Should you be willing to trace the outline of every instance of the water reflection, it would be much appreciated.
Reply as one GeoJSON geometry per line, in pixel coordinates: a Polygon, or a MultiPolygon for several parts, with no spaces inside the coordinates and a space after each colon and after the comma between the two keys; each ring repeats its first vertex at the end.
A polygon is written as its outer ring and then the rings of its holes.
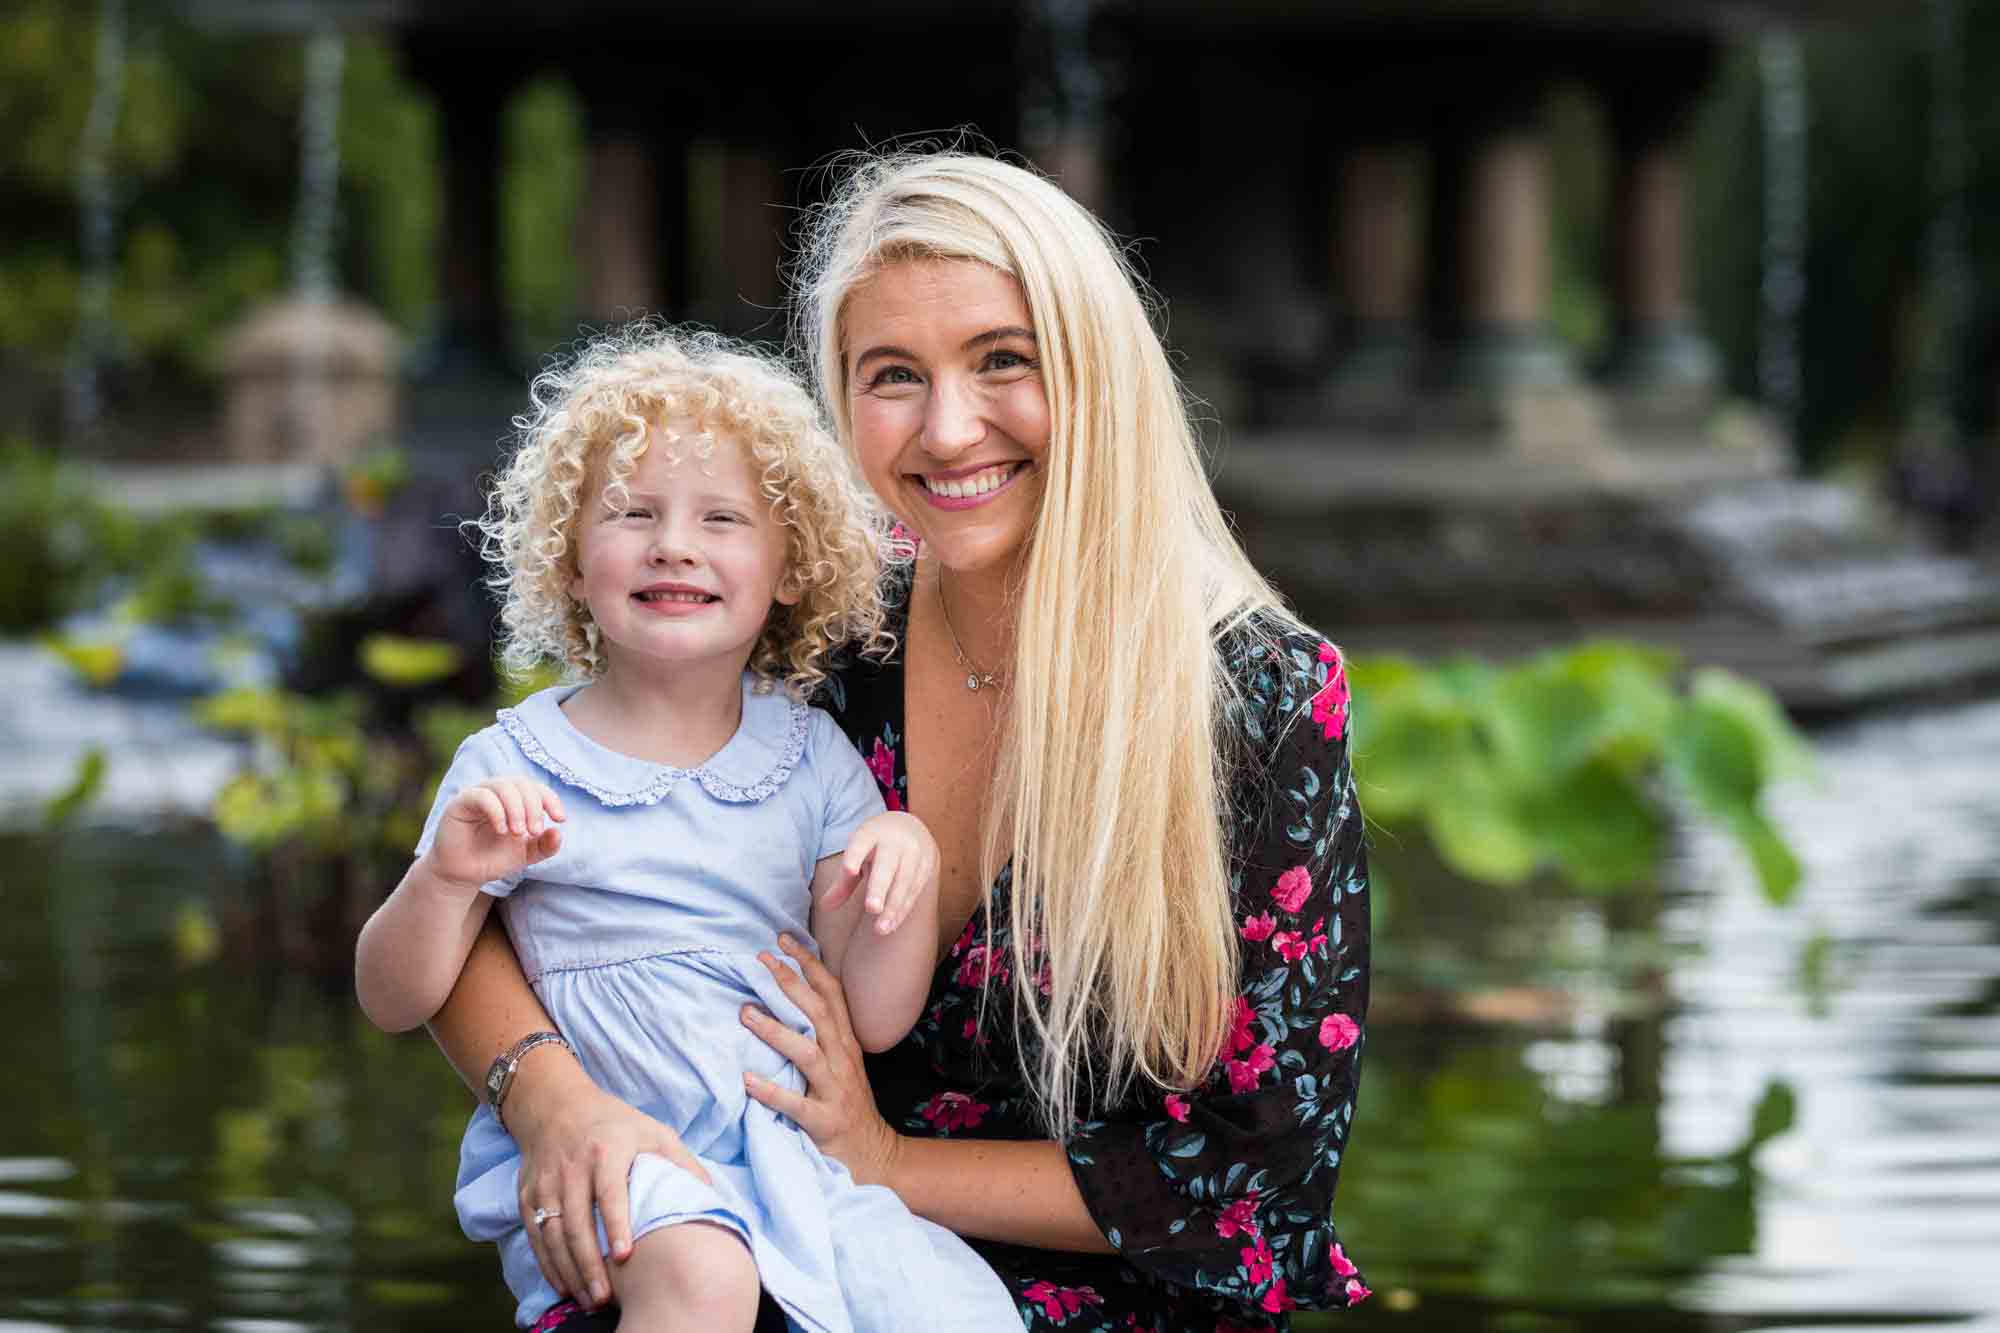
{"type": "MultiPolygon", "coordinates": [[[[1865,722],[1824,736],[1824,783],[1784,794],[1777,811],[1812,868],[1807,895],[1789,910],[1767,908],[1728,844],[1691,838],[1661,892],[1612,902],[1484,895],[1474,901],[1411,885],[1387,906],[1397,915],[1341,1221],[1379,1294],[1347,1327],[1672,1330],[1890,1325],[2000,1327],[2000,1130],[2000,819],[1987,776],[2000,745],[2000,703],[1865,722]],[[1460,1004],[1421,1002],[1450,989],[1460,1004]]],[[[422,1038],[388,1039],[357,1020],[346,992],[297,969],[256,966],[254,913],[231,854],[198,833],[0,839],[0,1000],[15,1035],[0,1164],[0,1328],[504,1328],[508,1305],[489,1254],[458,1237],[447,1197],[467,1096],[422,1038]],[[220,960],[179,962],[172,941],[191,907],[216,921],[220,960]]]]}

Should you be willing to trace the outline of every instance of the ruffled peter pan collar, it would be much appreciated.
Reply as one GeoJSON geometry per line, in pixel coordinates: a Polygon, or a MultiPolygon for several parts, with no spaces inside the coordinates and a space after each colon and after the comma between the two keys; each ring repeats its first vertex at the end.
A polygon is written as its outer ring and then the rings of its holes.
{"type": "Polygon", "coordinates": [[[712,796],[725,802],[752,803],[767,798],[786,782],[803,752],[808,723],[808,706],[775,689],[759,689],[758,677],[746,672],[743,678],[742,717],[737,731],[721,749],[697,768],[680,769],[621,754],[588,738],[571,723],[559,705],[583,686],[563,685],[538,691],[513,708],[500,710],[495,719],[532,761],[563,782],[589,794],[608,807],[658,803],[685,780],[694,779],[712,796]]]}

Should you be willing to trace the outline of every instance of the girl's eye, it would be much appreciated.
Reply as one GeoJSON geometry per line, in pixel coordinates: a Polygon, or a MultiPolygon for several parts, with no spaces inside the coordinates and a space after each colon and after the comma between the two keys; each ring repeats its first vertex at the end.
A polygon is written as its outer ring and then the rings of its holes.
{"type": "Polygon", "coordinates": [[[729,523],[741,523],[747,521],[741,514],[725,511],[720,511],[707,515],[710,521],[729,523]]]}
{"type": "Polygon", "coordinates": [[[652,516],[650,511],[642,508],[632,508],[624,511],[620,516],[626,518],[648,519],[652,516]]]}

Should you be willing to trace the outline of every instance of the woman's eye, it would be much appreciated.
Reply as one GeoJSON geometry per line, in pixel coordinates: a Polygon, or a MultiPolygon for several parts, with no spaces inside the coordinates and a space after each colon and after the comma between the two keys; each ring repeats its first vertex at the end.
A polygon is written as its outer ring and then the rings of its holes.
{"type": "Polygon", "coordinates": [[[919,382],[914,372],[908,366],[892,365],[881,369],[869,382],[868,387],[872,389],[878,387],[907,385],[919,382]]]}
{"type": "Polygon", "coordinates": [[[982,368],[991,371],[1008,371],[1034,367],[1035,363],[1032,358],[1023,353],[1007,349],[994,349],[987,357],[982,368]]]}

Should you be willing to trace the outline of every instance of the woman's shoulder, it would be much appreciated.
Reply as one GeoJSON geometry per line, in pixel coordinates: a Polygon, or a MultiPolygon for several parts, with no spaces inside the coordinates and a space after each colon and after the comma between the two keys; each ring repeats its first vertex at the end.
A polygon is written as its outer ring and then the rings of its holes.
{"type": "Polygon", "coordinates": [[[1342,654],[1332,641],[1278,607],[1263,607],[1244,616],[1217,635],[1216,650],[1230,686],[1224,701],[1225,716],[1251,751],[1268,750],[1299,725],[1313,724],[1325,740],[1344,740],[1348,698],[1342,654]]]}

